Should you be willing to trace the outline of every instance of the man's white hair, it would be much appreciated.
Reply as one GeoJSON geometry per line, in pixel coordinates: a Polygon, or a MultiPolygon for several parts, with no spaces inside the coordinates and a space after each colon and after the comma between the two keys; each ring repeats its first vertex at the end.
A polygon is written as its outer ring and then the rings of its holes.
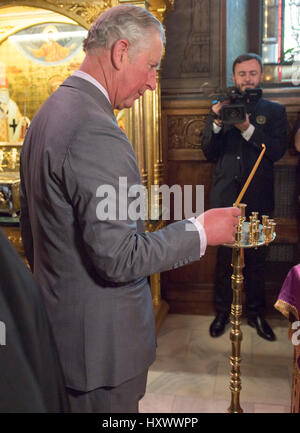
{"type": "Polygon", "coordinates": [[[164,45],[165,42],[165,32],[163,27],[159,20],[150,12],[144,8],[132,5],[119,5],[108,10],[101,14],[91,27],[86,38],[83,42],[83,48],[86,53],[95,48],[102,47],[109,50],[117,40],[124,39],[128,40],[131,50],[144,47],[150,44],[149,36],[155,29],[160,36],[164,45]]]}

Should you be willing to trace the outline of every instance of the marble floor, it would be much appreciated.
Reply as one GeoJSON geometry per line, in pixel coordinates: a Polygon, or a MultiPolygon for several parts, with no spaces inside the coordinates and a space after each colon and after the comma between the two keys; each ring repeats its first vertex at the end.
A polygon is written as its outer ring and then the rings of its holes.
{"type": "MultiPolygon", "coordinates": [[[[140,402],[140,413],[225,413],[230,404],[231,394],[229,388],[230,372],[229,357],[231,353],[230,330],[230,324],[227,325],[225,334],[218,338],[210,338],[208,330],[214,316],[204,316],[169,314],[162,325],[158,337],[157,359],[149,371],[146,394],[140,402]]],[[[247,325],[246,319],[242,318],[242,326],[243,338],[241,346],[242,361],[241,366],[242,389],[240,395],[240,401],[243,411],[247,413],[283,413],[290,412],[292,373],[293,345],[288,339],[288,322],[284,317],[279,316],[268,320],[276,335],[277,341],[269,342],[259,337],[254,329],[247,325]]]]}

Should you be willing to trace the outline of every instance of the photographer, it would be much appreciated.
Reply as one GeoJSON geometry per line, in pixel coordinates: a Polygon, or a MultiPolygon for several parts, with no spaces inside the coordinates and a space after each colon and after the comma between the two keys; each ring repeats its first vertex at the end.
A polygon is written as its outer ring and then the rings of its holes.
{"type": "MultiPolygon", "coordinates": [[[[258,97],[244,102],[246,113],[243,119],[233,120],[230,124],[230,117],[235,118],[236,111],[231,103],[237,102],[232,99],[230,93],[213,105],[207,119],[202,141],[202,149],[207,160],[216,162],[216,170],[210,196],[210,207],[217,207],[231,206],[236,200],[262,149],[261,143],[266,144],[266,150],[258,169],[243,198],[243,202],[247,204],[246,211],[247,218],[252,211],[259,211],[259,218],[262,214],[271,216],[274,208],[273,173],[273,163],[282,157],[286,148],[286,134],[287,124],[285,108],[277,103],[263,99],[257,91],[258,97]],[[224,113],[224,105],[226,110],[232,108],[225,117],[224,113]]],[[[245,272],[246,311],[249,325],[256,328],[258,335],[267,340],[274,341],[275,335],[263,316],[265,307],[264,270],[267,247],[261,247],[257,249],[245,249],[245,272]]],[[[229,321],[230,308],[232,301],[231,276],[231,258],[232,252],[230,248],[219,247],[217,256],[216,275],[214,293],[216,316],[210,327],[210,334],[213,338],[223,334],[225,326],[229,321]]],[[[242,97],[247,89],[259,89],[263,76],[262,58],[255,54],[245,54],[238,57],[233,64],[233,80],[237,90],[242,97]]]]}

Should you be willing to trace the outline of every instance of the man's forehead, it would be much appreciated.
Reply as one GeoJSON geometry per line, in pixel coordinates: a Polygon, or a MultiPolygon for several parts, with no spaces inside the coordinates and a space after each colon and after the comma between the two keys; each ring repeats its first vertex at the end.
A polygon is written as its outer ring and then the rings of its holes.
{"type": "Polygon", "coordinates": [[[163,43],[158,33],[152,38],[151,43],[149,51],[149,56],[153,62],[161,63],[160,62],[163,51],[163,43]]]}
{"type": "Polygon", "coordinates": [[[238,72],[249,71],[260,71],[261,73],[261,67],[259,63],[256,59],[253,59],[238,63],[235,65],[235,73],[238,69],[238,72]]]}

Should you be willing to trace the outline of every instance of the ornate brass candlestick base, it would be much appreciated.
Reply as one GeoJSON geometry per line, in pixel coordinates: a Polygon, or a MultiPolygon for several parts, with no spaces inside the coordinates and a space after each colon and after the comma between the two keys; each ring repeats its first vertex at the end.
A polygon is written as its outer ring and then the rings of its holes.
{"type": "Polygon", "coordinates": [[[262,224],[258,221],[258,212],[252,212],[252,216],[250,216],[250,222],[246,222],[245,213],[246,204],[239,204],[238,206],[241,210],[241,215],[236,235],[236,239],[234,244],[225,244],[225,246],[232,248],[232,261],[233,273],[231,277],[233,294],[233,299],[231,307],[231,329],[230,338],[232,346],[232,355],[230,356],[231,374],[230,386],[231,394],[231,403],[228,412],[233,413],[241,413],[243,410],[240,405],[241,378],[240,380],[241,349],[242,333],[240,329],[242,310],[243,271],[244,263],[244,248],[257,248],[264,245],[267,245],[274,240],[276,235],[275,230],[276,223],[267,216],[262,216],[262,224]]]}

